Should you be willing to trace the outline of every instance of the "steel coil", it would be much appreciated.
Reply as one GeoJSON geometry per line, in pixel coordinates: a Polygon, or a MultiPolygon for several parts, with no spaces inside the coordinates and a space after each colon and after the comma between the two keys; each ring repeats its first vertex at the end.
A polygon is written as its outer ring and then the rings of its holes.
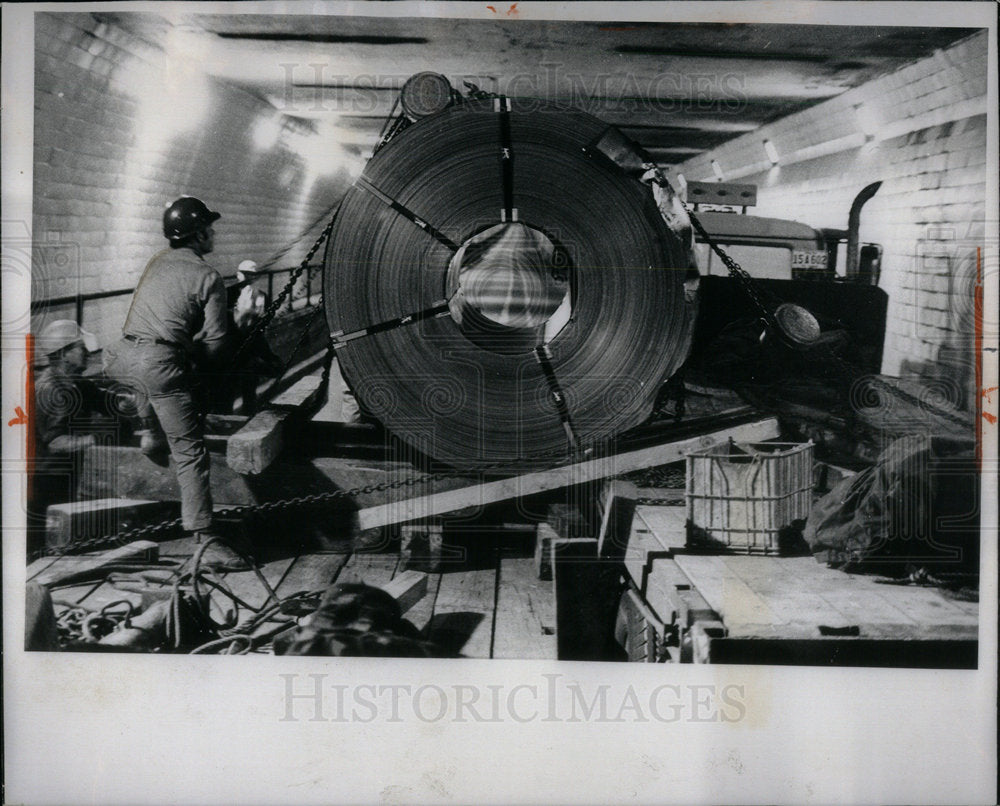
{"type": "MultiPolygon", "coordinates": [[[[325,304],[332,333],[353,332],[451,300],[436,316],[349,341],[336,352],[341,368],[363,407],[405,442],[432,457],[463,468],[516,460],[599,443],[647,418],[659,387],[684,361],[691,324],[684,297],[685,256],[677,238],[662,221],[649,189],[617,167],[594,147],[610,127],[592,116],[572,109],[539,104],[502,106],[498,101],[470,101],[409,126],[377,152],[343,200],[325,255],[325,304]],[[480,316],[454,303],[464,267],[455,268],[456,253],[492,238],[491,228],[526,225],[539,251],[520,262],[531,270],[546,259],[554,281],[568,284],[573,318],[540,350],[541,330],[506,326],[517,317],[480,316]]],[[[524,288],[555,287],[528,277],[524,288]]],[[[551,297],[530,309],[551,312],[551,297]]],[[[483,288],[482,272],[469,272],[483,288]]]]}

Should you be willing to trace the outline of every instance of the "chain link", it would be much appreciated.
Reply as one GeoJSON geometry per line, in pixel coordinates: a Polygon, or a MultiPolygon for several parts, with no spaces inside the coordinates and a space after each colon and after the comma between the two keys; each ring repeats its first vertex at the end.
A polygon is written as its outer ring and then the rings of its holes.
{"type": "Polygon", "coordinates": [[[308,269],[313,258],[320,247],[329,236],[336,221],[339,208],[339,204],[334,211],[327,225],[309,250],[302,262],[291,274],[289,280],[276,297],[271,301],[260,319],[247,334],[237,349],[232,360],[235,365],[246,350],[253,339],[271,323],[281,306],[289,296],[302,273],[308,269]]]}

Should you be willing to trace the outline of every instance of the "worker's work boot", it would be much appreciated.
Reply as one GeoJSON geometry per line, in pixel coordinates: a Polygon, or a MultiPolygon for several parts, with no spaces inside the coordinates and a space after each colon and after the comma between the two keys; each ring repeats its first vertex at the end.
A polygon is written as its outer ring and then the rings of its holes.
{"type": "Polygon", "coordinates": [[[244,571],[252,569],[249,561],[225,542],[214,532],[204,531],[196,534],[199,551],[203,544],[211,542],[201,553],[200,565],[205,568],[209,568],[219,571],[244,571]]]}

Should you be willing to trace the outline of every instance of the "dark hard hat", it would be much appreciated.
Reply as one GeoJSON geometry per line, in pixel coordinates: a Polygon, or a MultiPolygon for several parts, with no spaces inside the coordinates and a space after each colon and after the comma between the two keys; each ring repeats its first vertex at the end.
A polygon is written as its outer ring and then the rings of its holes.
{"type": "Polygon", "coordinates": [[[207,227],[220,218],[220,214],[212,211],[200,200],[194,197],[182,196],[168,206],[164,213],[163,222],[163,228],[164,236],[173,242],[179,240],[207,227]]]}

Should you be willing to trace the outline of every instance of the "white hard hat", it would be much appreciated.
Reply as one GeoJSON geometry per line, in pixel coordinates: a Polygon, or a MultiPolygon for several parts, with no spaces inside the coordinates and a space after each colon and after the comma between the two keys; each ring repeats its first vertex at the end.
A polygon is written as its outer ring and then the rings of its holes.
{"type": "Polygon", "coordinates": [[[241,262],[238,266],[237,271],[244,273],[254,273],[258,271],[258,265],[255,261],[247,259],[241,262]]]}
{"type": "Polygon", "coordinates": [[[91,333],[82,329],[77,323],[71,320],[57,320],[47,324],[35,340],[36,352],[48,356],[76,342],[82,342],[89,353],[98,350],[97,338],[91,333]]]}

